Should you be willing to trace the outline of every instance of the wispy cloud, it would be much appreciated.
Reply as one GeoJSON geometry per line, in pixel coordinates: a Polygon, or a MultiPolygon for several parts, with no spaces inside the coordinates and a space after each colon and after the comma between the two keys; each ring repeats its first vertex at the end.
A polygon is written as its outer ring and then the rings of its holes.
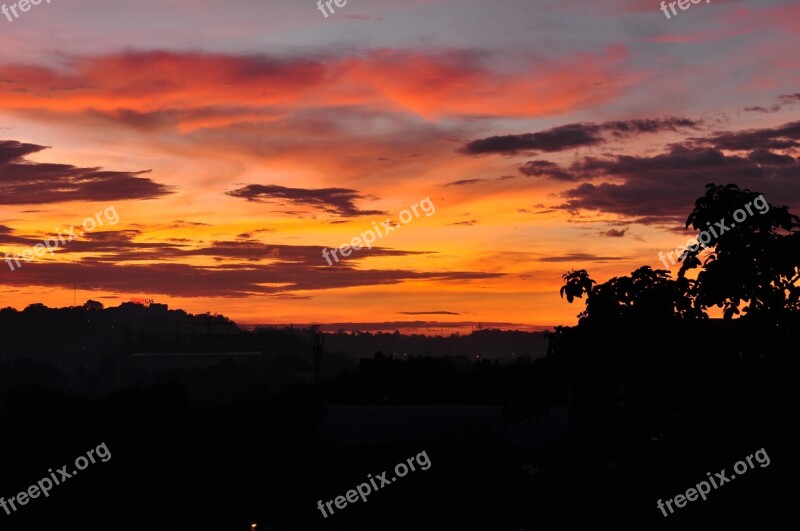
{"type": "Polygon", "coordinates": [[[345,217],[351,217],[369,215],[380,215],[386,213],[379,210],[361,210],[355,206],[355,201],[365,199],[357,191],[343,188],[308,189],[298,188],[291,188],[275,185],[265,185],[251,184],[226,193],[231,196],[258,202],[272,201],[281,204],[290,204],[298,206],[309,206],[321,209],[326,212],[345,217]]]}
{"type": "Polygon", "coordinates": [[[559,126],[540,132],[512,135],[494,136],[469,142],[462,150],[463,153],[473,155],[493,153],[501,153],[512,154],[520,152],[557,152],[580,147],[592,146],[606,142],[609,137],[618,139],[646,133],[655,133],[698,127],[700,123],[687,118],[669,117],[660,119],[637,119],[622,121],[612,121],[601,123],[576,123],[559,126]]]}
{"type": "Polygon", "coordinates": [[[149,171],[130,172],[110,171],[99,168],[79,167],[67,164],[40,163],[27,160],[26,156],[48,148],[44,146],[8,140],[0,142],[0,204],[12,205],[29,204],[48,204],[72,201],[111,201],[129,199],[153,199],[172,193],[174,189],[141,176],[149,171]]]}

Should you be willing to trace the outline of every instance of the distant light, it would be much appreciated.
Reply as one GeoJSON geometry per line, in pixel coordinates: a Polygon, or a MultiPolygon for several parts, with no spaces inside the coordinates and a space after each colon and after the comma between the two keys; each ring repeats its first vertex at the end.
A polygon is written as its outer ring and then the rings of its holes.
{"type": "Polygon", "coordinates": [[[256,523],[252,523],[251,526],[251,530],[254,530],[257,526],[257,524],[256,523]]]}

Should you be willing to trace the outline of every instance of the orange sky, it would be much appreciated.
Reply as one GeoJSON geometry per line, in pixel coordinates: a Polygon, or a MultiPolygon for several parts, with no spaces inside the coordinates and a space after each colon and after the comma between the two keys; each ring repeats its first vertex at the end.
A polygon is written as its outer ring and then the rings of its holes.
{"type": "Polygon", "coordinates": [[[800,5],[780,1],[752,2],[715,0],[666,19],[655,1],[618,0],[606,3],[435,1],[350,3],[325,19],[311,2],[242,0],[235,8],[211,1],[77,2],[40,5],[12,22],[0,17],[0,115],[0,252],[20,254],[57,231],[113,206],[120,218],[13,270],[4,263],[0,277],[8,305],[21,308],[35,301],[58,307],[91,298],[112,306],[132,297],[148,297],[191,312],[221,312],[242,323],[365,322],[410,320],[504,322],[537,325],[572,324],[582,305],[569,305],[557,296],[563,272],[585,267],[599,282],[644,265],[661,268],[657,255],[687,241],[681,224],[708,182],[732,182],[764,192],[768,202],[793,206],[800,199],[798,46],[800,5]],[[321,252],[353,239],[428,197],[436,214],[422,215],[330,267],[321,252]]]}

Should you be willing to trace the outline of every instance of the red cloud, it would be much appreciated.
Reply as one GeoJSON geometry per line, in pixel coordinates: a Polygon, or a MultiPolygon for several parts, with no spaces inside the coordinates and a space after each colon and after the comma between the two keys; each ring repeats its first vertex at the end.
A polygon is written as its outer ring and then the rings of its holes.
{"type": "Polygon", "coordinates": [[[617,45],[597,54],[576,54],[558,62],[532,61],[510,73],[488,66],[484,57],[476,53],[444,51],[432,53],[385,49],[349,57],[313,59],[280,59],[263,55],[235,55],[159,52],[136,53],[74,58],[66,71],[33,66],[0,63],[0,104],[7,109],[99,114],[142,127],[160,127],[168,125],[189,129],[206,126],[221,126],[236,122],[272,120],[294,110],[336,106],[357,106],[370,110],[409,112],[429,118],[451,115],[536,116],[567,112],[575,108],[606,102],[619,95],[621,88],[634,82],[633,75],[625,71],[626,48],[617,45]],[[600,83],[613,78],[615,83],[600,83]]]}

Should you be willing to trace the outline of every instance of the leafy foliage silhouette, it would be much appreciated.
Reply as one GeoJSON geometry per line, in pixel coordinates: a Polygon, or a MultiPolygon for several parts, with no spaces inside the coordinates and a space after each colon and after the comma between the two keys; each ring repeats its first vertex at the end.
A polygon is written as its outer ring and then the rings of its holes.
{"type": "Polygon", "coordinates": [[[709,184],[705,195],[697,200],[694,210],[687,218],[686,225],[702,231],[722,220],[728,220],[729,229],[712,238],[707,250],[697,249],[689,251],[678,275],[683,278],[687,271],[701,267],[700,254],[706,253],[702,268],[688,293],[697,308],[705,309],[711,306],[723,307],[726,319],[738,314],[743,301],[748,304],[741,311],[749,315],[765,317],[800,310],[800,288],[794,285],[800,277],[800,218],[790,213],[786,207],[770,205],[768,210],[747,217],[741,222],[733,221],[735,211],[743,209],[748,203],[752,204],[761,194],[730,184],[725,186],[709,184]]]}
{"type": "Polygon", "coordinates": [[[697,199],[694,209],[687,218],[686,226],[707,233],[710,239],[705,245],[687,249],[681,257],[683,263],[676,279],[672,279],[669,271],[642,266],[629,276],[616,277],[598,285],[583,268],[563,275],[565,282],[559,293],[570,303],[586,294],[586,309],[578,315],[581,320],[591,319],[604,321],[634,318],[659,319],[707,319],[707,311],[712,305],[723,309],[723,315],[727,320],[742,313],[749,318],[769,319],[800,311],[800,288],[795,284],[800,278],[800,218],[790,213],[787,207],[762,203],[769,208],[753,211],[740,222],[733,222],[735,211],[748,212],[743,210],[764,197],[759,193],[740,188],[734,184],[719,185],[707,184],[705,195],[697,199]],[[699,269],[694,279],[686,275],[694,269],[699,269]]]}

